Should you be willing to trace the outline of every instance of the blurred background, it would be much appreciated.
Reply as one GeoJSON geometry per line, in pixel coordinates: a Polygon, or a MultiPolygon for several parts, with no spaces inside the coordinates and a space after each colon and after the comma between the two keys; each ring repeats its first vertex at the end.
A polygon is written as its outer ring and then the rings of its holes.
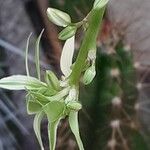
{"type": "MultiPolygon", "coordinates": [[[[67,12],[70,14],[74,22],[78,21],[84,18],[91,8],[94,0],[29,0],[0,0],[0,78],[10,75],[17,74],[25,74],[25,65],[24,61],[26,41],[30,33],[33,33],[30,43],[30,53],[29,60],[31,73],[34,77],[35,75],[34,54],[35,40],[44,27],[45,31],[41,43],[41,53],[40,57],[41,61],[41,69],[44,75],[45,70],[48,69],[54,70],[56,74],[60,77],[61,74],[59,66],[59,61],[63,44],[58,40],[57,36],[60,29],[48,21],[46,14],[46,9],[49,7],[54,7],[67,12]]],[[[103,23],[102,33],[99,37],[98,45],[104,40],[109,37],[109,34],[115,31],[124,35],[124,40],[132,50],[134,57],[134,62],[138,69],[137,73],[139,77],[139,83],[143,81],[146,85],[140,92],[138,99],[140,106],[138,110],[138,114],[142,129],[142,133],[146,135],[145,133],[150,133],[150,85],[149,87],[150,79],[150,16],[149,12],[150,8],[150,0],[110,0],[109,4],[107,8],[103,23]]],[[[39,147],[33,131],[32,124],[33,116],[28,116],[26,110],[25,92],[19,91],[8,91],[0,89],[0,150],[36,150],[40,149],[39,147]]],[[[64,120],[62,123],[62,127],[60,127],[58,136],[57,149],[63,150],[76,150],[76,144],[70,133],[67,122],[64,120]]],[[[46,128],[47,128],[46,120],[44,120],[42,129],[43,139],[46,149],[48,149],[47,134],[46,128]]],[[[77,35],[78,39],[75,47],[78,48],[79,43],[81,40],[82,35],[77,35]]],[[[87,116],[86,112],[81,114],[82,117],[87,116]]],[[[150,142],[149,138],[146,138],[147,142],[150,142]]],[[[84,124],[82,120],[80,125],[84,124]]],[[[147,150],[145,149],[138,149],[141,150],[147,150]]]]}

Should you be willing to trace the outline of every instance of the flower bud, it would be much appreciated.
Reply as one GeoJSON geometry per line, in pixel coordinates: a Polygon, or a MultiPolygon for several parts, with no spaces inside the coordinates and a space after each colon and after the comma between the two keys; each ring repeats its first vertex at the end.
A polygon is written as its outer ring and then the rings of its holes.
{"type": "Polygon", "coordinates": [[[59,33],[59,39],[62,40],[66,40],[70,38],[75,35],[77,28],[76,26],[67,26],[66,28],[59,33]]]}
{"type": "Polygon", "coordinates": [[[50,21],[51,21],[55,24],[59,26],[65,27],[71,23],[71,19],[69,15],[66,13],[57,9],[52,8],[48,8],[47,11],[47,15],[50,21]]]}
{"type": "Polygon", "coordinates": [[[93,65],[89,67],[85,72],[83,76],[83,83],[86,85],[90,84],[93,80],[96,74],[95,65],[93,65]]]}
{"type": "Polygon", "coordinates": [[[82,106],[79,102],[75,101],[70,101],[67,105],[67,107],[71,109],[71,110],[78,111],[82,108],[82,106]]]}

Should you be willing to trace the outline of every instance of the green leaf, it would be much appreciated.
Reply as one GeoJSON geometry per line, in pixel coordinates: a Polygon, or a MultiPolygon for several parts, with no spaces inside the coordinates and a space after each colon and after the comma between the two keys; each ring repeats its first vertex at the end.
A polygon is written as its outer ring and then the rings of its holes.
{"type": "Polygon", "coordinates": [[[47,105],[43,107],[43,109],[47,116],[49,122],[54,122],[63,116],[64,108],[65,110],[65,105],[63,101],[53,101],[47,104],[47,105]]]}
{"type": "Polygon", "coordinates": [[[26,47],[25,60],[26,72],[27,76],[29,76],[29,72],[28,61],[28,56],[29,42],[30,38],[32,34],[33,33],[31,33],[28,38],[27,41],[26,47]]]}
{"type": "Polygon", "coordinates": [[[85,72],[83,76],[83,80],[82,80],[85,85],[86,85],[90,84],[93,80],[96,74],[95,65],[92,65],[92,66],[88,68],[85,72]]]}
{"type": "Polygon", "coordinates": [[[41,122],[44,116],[44,112],[41,111],[40,113],[36,114],[36,116],[35,116],[33,125],[34,131],[35,133],[41,148],[41,150],[45,150],[44,149],[41,136],[41,130],[40,132],[41,126],[41,122]]]}
{"type": "Polygon", "coordinates": [[[52,122],[48,123],[48,132],[49,140],[50,150],[55,150],[56,145],[57,131],[58,126],[60,119],[59,119],[54,122],[52,122]]]}
{"type": "Polygon", "coordinates": [[[31,91],[33,92],[37,92],[47,97],[51,96],[55,96],[53,95],[57,94],[58,91],[55,90],[47,86],[46,87],[42,87],[31,91]]]}
{"type": "Polygon", "coordinates": [[[49,87],[55,89],[53,90],[59,91],[60,89],[60,84],[58,79],[55,74],[51,71],[47,70],[46,72],[46,76],[45,79],[49,87]]]}
{"type": "Polygon", "coordinates": [[[38,92],[34,92],[30,91],[29,93],[33,99],[41,105],[43,106],[50,102],[50,99],[49,101],[48,97],[45,96],[38,92]]]}
{"type": "Polygon", "coordinates": [[[6,77],[1,79],[0,82],[0,88],[2,88],[12,90],[23,90],[30,89],[28,90],[34,89],[41,88],[39,87],[46,86],[46,84],[36,79],[37,78],[21,75],[14,75],[12,76],[6,77]]]}
{"type": "Polygon", "coordinates": [[[72,131],[75,136],[76,139],[80,150],[84,150],[83,144],[81,140],[79,131],[78,118],[78,112],[71,111],[69,115],[69,124],[72,131]]]}
{"type": "Polygon", "coordinates": [[[71,23],[71,19],[69,15],[66,13],[57,9],[53,8],[48,8],[47,11],[47,15],[50,21],[51,21],[55,24],[59,26],[65,27],[71,23]]]}
{"type": "Polygon", "coordinates": [[[44,31],[44,29],[43,29],[40,34],[36,42],[35,56],[35,61],[37,74],[39,81],[40,79],[40,62],[39,59],[40,61],[39,54],[39,50],[41,37],[44,31]]]}
{"type": "Polygon", "coordinates": [[[76,31],[77,31],[77,27],[75,26],[67,26],[66,28],[59,33],[59,39],[62,40],[66,40],[70,38],[75,35],[76,31]]]}
{"type": "Polygon", "coordinates": [[[62,73],[66,76],[64,77],[68,77],[69,76],[71,72],[71,68],[73,56],[75,47],[74,44],[75,37],[74,36],[72,37],[65,42],[62,52],[61,56],[60,65],[62,73]]]}
{"type": "Polygon", "coordinates": [[[31,100],[27,100],[27,112],[29,115],[34,114],[35,114],[41,111],[42,107],[40,104],[35,101],[31,100]]]}
{"type": "Polygon", "coordinates": [[[93,8],[98,8],[96,7],[102,8],[110,1],[108,0],[95,0],[93,8]]]}

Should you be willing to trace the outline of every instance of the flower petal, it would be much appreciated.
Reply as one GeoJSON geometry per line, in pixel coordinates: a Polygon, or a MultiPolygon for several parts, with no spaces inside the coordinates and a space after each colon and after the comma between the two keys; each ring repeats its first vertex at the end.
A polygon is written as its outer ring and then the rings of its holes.
{"type": "Polygon", "coordinates": [[[72,60],[74,52],[74,46],[75,38],[74,36],[72,37],[65,42],[62,52],[61,56],[60,65],[62,73],[67,77],[70,75],[71,71],[70,66],[71,68],[72,62],[72,60]]]}
{"type": "Polygon", "coordinates": [[[46,84],[33,77],[22,75],[15,75],[11,76],[0,79],[0,88],[2,88],[12,90],[22,90],[31,89],[29,90],[39,88],[45,86],[46,86],[46,84]]]}
{"type": "Polygon", "coordinates": [[[73,111],[71,113],[70,111],[69,118],[69,124],[72,131],[77,141],[77,143],[79,147],[80,150],[84,150],[83,144],[81,139],[80,136],[79,130],[78,119],[78,112],[74,111],[76,112],[73,111]]]}
{"type": "Polygon", "coordinates": [[[41,148],[41,150],[45,150],[44,149],[42,141],[40,129],[41,129],[41,123],[44,116],[44,114],[41,110],[41,112],[37,113],[34,119],[34,121],[33,125],[34,131],[35,133],[41,148]]]}
{"type": "Polygon", "coordinates": [[[56,144],[57,131],[58,125],[60,121],[60,119],[59,119],[54,122],[49,122],[48,125],[48,132],[49,140],[50,150],[55,150],[56,144]]]}

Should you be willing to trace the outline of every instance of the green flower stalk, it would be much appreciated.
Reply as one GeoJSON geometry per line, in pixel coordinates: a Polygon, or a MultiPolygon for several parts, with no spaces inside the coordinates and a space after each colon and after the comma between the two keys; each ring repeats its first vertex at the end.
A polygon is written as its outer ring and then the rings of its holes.
{"type": "Polygon", "coordinates": [[[46,116],[48,120],[48,133],[50,146],[50,150],[55,150],[57,133],[57,128],[59,123],[61,119],[68,117],[70,127],[75,137],[80,150],[84,150],[84,147],[80,137],[78,119],[78,111],[83,107],[78,100],[79,90],[79,84],[82,74],[83,76],[83,80],[85,84],[89,84],[95,76],[95,66],[96,40],[99,30],[106,5],[108,2],[108,0],[96,0],[92,9],[90,13],[81,21],[77,23],[72,23],[71,18],[68,14],[59,10],[52,8],[48,8],[47,11],[48,18],[55,24],[65,28],[59,35],[60,40],[66,40],[62,52],[60,63],[61,70],[63,74],[63,77],[60,81],[52,71],[47,70],[45,74],[45,82],[41,81],[40,73],[39,52],[39,46],[43,30],[39,36],[36,43],[35,54],[35,62],[37,73],[37,78],[31,77],[29,73],[28,62],[28,50],[30,35],[27,41],[26,54],[26,62],[25,60],[27,76],[23,75],[15,75],[1,79],[0,82],[0,87],[11,90],[25,90],[27,93],[26,99],[27,103],[27,110],[28,114],[34,114],[35,116],[33,125],[34,129],[36,135],[42,150],[44,150],[40,131],[42,118],[46,116]],[[73,66],[72,63],[72,59],[74,54],[75,34],[78,28],[83,27],[85,30],[85,35],[82,42],[79,52],[78,56],[73,66]],[[88,63],[89,65],[87,69],[84,68],[88,63]]]}

